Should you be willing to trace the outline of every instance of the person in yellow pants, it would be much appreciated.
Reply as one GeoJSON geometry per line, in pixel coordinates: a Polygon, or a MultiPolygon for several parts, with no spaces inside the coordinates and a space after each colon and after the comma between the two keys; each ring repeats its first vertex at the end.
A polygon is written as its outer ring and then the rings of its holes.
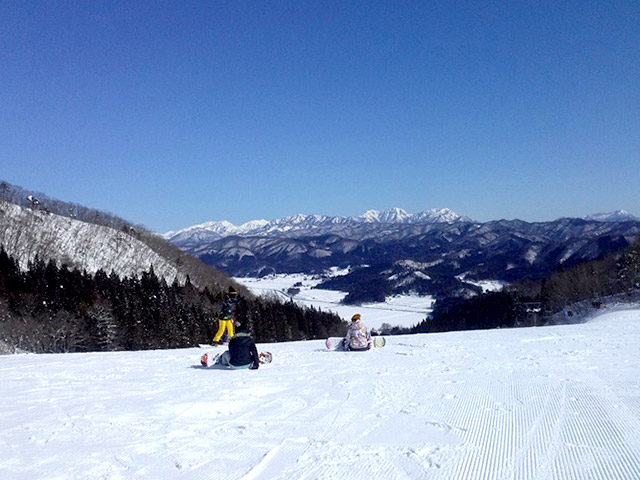
{"type": "Polygon", "coordinates": [[[221,340],[226,330],[229,341],[234,335],[234,328],[235,310],[238,302],[237,293],[234,287],[230,286],[228,290],[223,297],[223,302],[222,311],[218,321],[219,325],[218,330],[213,339],[213,344],[222,344],[221,340]]]}
{"type": "Polygon", "coordinates": [[[227,333],[227,338],[230,339],[234,336],[234,321],[225,319],[218,319],[218,323],[219,325],[218,330],[213,339],[213,344],[217,345],[222,344],[221,340],[226,330],[227,333]]]}

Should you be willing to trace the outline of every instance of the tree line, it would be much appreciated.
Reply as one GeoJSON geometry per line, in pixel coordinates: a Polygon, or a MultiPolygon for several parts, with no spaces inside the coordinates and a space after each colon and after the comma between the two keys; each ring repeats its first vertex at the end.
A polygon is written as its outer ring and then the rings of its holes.
{"type": "Polygon", "coordinates": [[[89,223],[110,227],[116,229],[129,230],[142,229],[145,227],[135,226],[129,222],[110,213],[90,208],[71,202],[67,202],[52,198],[43,193],[25,189],[21,187],[0,180],[0,199],[23,207],[76,219],[89,223]]]}
{"type": "Polygon", "coordinates": [[[581,263],[565,270],[560,264],[551,276],[540,281],[531,281],[512,284],[499,292],[492,292],[465,299],[454,298],[438,300],[431,316],[404,333],[420,333],[505,327],[534,326],[565,321],[570,321],[570,317],[578,310],[598,309],[610,299],[617,301],[640,301],[640,238],[633,243],[619,252],[607,254],[596,260],[581,263]]]}
{"type": "MultiPolygon", "coordinates": [[[[196,287],[189,279],[182,285],[175,281],[170,284],[157,276],[151,268],[140,276],[121,278],[114,273],[108,274],[101,270],[91,274],[36,257],[24,271],[20,269],[16,260],[0,246],[0,339],[11,348],[40,353],[134,350],[187,347],[210,342],[217,328],[217,319],[222,306],[222,293],[196,287]]],[[[322,338],[344,335],[347,325],[336,315],[291,303],[282,303],[274,299],[255,298],[241,294],[237,310],[237,316],[257,342],[274,342],[322,338]]]]}

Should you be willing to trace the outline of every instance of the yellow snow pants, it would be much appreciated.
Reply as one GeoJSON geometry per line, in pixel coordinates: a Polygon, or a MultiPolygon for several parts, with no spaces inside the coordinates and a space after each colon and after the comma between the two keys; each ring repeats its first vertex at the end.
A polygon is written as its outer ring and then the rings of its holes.
{"type": "Polygon", "coordinates": [[[218,330],[213,339],[213,342],[219,342],[223,335],[225,330],[227,331],[228,339],[231,339],[234,335],[234,323],[233,319],[218,319],[219,325],[218,330]]]}

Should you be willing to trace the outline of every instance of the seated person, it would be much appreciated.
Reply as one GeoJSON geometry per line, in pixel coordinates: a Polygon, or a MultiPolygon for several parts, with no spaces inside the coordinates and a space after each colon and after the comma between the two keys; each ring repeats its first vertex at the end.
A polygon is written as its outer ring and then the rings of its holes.
{"type": "Polygon", "coordinates": [[[259,368],[259,356],[255,343],[240,323],[236,321],[236,333],[229,342],[228,346],[228,350],[221,355],[217,363],[228,366],[234,369],[239,369],[246,368],[255,369],[259,368]]]}
{"type": "Polygon", "coordinates": [[[351,319],[351,325],[350,325],[342,345],[344,350],[353,351],[360,351],[369,350],[371,347],[371,335],[361,321],[361,314],[355,314],[351,319]]]}

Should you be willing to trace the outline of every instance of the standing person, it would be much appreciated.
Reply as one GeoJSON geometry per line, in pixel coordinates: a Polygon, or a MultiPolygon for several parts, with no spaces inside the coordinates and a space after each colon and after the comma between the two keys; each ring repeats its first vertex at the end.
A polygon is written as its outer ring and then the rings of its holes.
{"type": "Polygon", "coordinates": [[[351,324],[348,329],[345,339],[343,341],[343,350],[352,351],[360,351],[369,350],[371,347],[371,336],[367,329],[361,321],[361,315],[358,313],[351,318],[351,324]]]}
{"type": "Polygon", "coordinates": [[[234,335],[234,328],[235,312],[238,301],[236,289],[232,286],[230,286],[223,296],[223,303],[221,312],[218,321],[219,325],[218,330],[213,339],[213,344],[218,345],[222,343],[221,339],[226,330],[229,341],[234,335]]]}
{"type": "Polygon", "coordinates": [[[228,346],[228,350],[221,355],[217,363],[228,366],[233,369],[242,369],[246,368],[253,369],[259,369],[260,359],[255,343],[251,337],[240,323],[236,321],[237,333],[230,341],[228,346]]]}

